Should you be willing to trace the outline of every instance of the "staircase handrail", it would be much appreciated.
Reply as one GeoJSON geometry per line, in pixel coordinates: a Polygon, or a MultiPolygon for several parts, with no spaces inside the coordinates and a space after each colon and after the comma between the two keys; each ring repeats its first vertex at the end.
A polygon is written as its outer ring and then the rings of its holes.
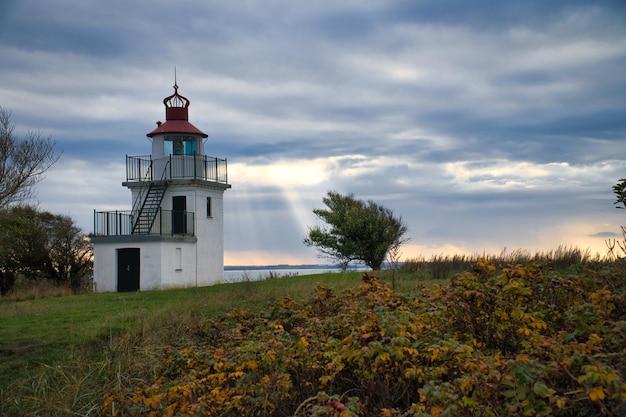
{"type": "Polygon", "coordinates": [[[134,202],[133,201],[132,213],[136,213],[140,211],[149,190],[151,184],[152,168],[153,163],[151,158],[150,165],[146,172],[143,179],[140,183],[142,184],[139,190],[138,195],[134,202]]]}
{"type": "MultiPolygon", "coordinates": [[[[145,181],[140,190],[138,196],[133,205],[133,210],[132,212],[137,214],[133,222],[133,231],[135,230],[140,219],[145,206],[146,202],[151,190],[154,183],[153,181],[145,181]],[[142,207],[138,208],[139,204],[139,201],[142,207]]],[[[158,182],[164,182],[167,178],[167,170],[170,163],[167,160],[161,176],[158,182]]],[[[150,223],[149,230],[151,229],[155,219],[156,212],[150,223]]],[[[152,171],[152,160],[151,163],[151,167],[150,171],[152,171]]],[[[161,195],[161,199],[164,197],[161,195]]]]}

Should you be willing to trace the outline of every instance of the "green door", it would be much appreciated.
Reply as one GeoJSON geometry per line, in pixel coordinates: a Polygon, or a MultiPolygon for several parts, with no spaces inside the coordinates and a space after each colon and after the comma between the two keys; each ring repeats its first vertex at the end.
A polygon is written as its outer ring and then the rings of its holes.
{"type": "Polygon", "coordinates": [[[183,235],[186,234],[187,225],[186,216],[186,196],[174,196],[172,200],[172,234],[176,235],[177,234],[183,235]]]}
{"type": "Polygon", "coordinates": [[[117,250],[117,288],[118,292],[132,292],[139,291],[140,285],[140,248],[124,248],[117,250]]]}

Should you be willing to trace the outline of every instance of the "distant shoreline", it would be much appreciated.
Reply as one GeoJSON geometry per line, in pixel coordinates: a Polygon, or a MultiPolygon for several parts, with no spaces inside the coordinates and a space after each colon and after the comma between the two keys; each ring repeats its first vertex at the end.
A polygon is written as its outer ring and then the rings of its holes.
{"type": "MultiPolygon", "coordinates": [[[[273,265],[265,265],[261,266],[247,265],[230,265],[224,266],[224,271],[245,271],[268,270],[306,270],[310,269],[323,270],[341,270],[341,266],[330,264],[303,264],[299,265],[283,264],[277,264],[273,265]]],[[[350,264],[347,268],[348,271],[363,271],[371,269],[363,264],[350,264]]],[[[384,262],[383,267],[384,268],[388,265],[384,262]]]]}
{"type": "MultiPolygon", "coordinates": [[[[262,280],[269,276],[278,277],[286,277],[296,275],[305,275],[327,273],[336,273],[341,272],[341,268],[335,265],[321,264],[293,265],[281,264],[276,265],[258,266],[234,266],[232,265],[224,267],[224,282],[234,282],[252,280],[262,280]]],[[[364,271],[370,269],[363,265],[350,265],[347,270],[350,271],[364,271]]]]}
{"type": "Polygon", "coordinates": [[[224,270],[249,270],[286,269],[339,269],[336,265],[324,264],[306,264],[300,265],[280,264],[275,265],[254,266],[248,265],[232,265],[224,266],[224,270]]]}

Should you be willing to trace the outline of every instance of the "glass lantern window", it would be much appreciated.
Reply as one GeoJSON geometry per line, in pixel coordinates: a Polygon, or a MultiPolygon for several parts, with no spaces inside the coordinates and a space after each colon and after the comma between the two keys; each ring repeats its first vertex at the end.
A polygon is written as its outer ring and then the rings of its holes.
{"type": "Polygon", "coordinates": [[[164,155],[181,155],[192,156],[196,154],[197,147],[196,143],[196,139],[190,136],[167,136],[164,145],[164,155]]]}
{"type": "Polygon", "coordinates": [[[184,147],[185,155],[189,155],[190,156],[195,155],[196,151],[196,142],[195,138],[190,140],[185,140],[184,143],[184,147]]]}

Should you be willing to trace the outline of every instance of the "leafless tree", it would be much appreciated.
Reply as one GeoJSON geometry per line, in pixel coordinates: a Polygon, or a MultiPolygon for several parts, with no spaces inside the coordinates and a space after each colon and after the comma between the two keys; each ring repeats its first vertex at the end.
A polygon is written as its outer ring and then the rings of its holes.
{"type": "Polygon", "coordinates": [[[396,239],[390,247],[387,253],[387,259],[392,270],[392,290],[395,294],[395,290],[396,286],[395,283],[396,271],[398,270],[400,262],[401,254],[400,248],[402,245],[410,240],[410,238],[405,238],[401,237],[396,239]]]}
{"type": "Polygon", "coordinates": [[[11,113],[0,106],[0,209],[3,209],[14,203],[23,202],[32,196],[33,188],[38,182],[42,180],[45,173],[61,156],[54,151],[56,143],[50,137],[45,138],[38,132],[28,132],[26,139],[20,139],[13,134],[14,126],[11,122],[11,113]]]}

